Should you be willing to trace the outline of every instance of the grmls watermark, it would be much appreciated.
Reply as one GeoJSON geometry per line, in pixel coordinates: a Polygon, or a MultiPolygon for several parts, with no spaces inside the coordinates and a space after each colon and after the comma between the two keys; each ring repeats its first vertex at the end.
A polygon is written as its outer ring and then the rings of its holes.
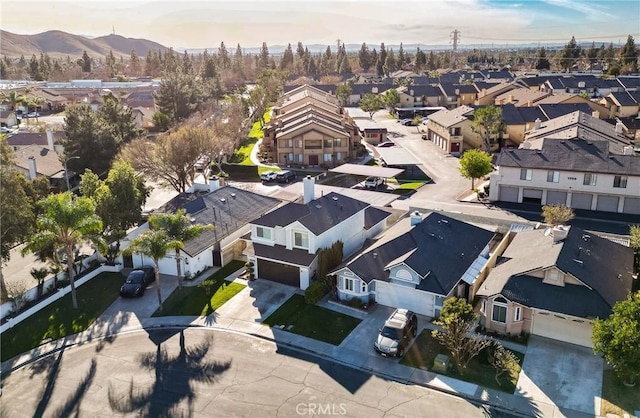
{"type": "Polygon", "coordinates": [[[332,403],[300,403],[296,405],[296,414],[304,416],[342,416],[347,415],[346,404],[342,403],[338,404],[332,403]]]}

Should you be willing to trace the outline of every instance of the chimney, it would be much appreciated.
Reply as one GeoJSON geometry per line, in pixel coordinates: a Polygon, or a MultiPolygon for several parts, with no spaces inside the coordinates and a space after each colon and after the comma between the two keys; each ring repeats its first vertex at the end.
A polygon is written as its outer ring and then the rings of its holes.
{"type": "Polygon", "coordinates": [[[623,155],[634,155],[634,150],[633,146],[624,146],[623,149],[623,155]]]}
{"type": "Polygon", "coordinates": [[[593,111],[592,112],[592,117],[595,118],[599,119],[600,115],[599,111],[595,110],[593,111]]]}
{"type": "Polygon", "coordinates": [[[553,239],[553,243],[557,243],[563,240],[567,237],[568,233],[569,227],[561,225],[555,227],[552,229],[553,239]]]}
{"type": "Polygon", "coordinates": [[[623,132],[623,124],[621,122],[617,122],[615,126],[615,132],[618,134],[622,134],[623,132]]]}
{"type": "Polygon", "coordinates": [[[303,180],[303,194],[304,199],[303,201],[305,205],[315,199],[314,192],[315,178],[309,175],[307,175],[303,180]]]}
{"type": "Polygon", "coordinates": [[[537,118],[534,123],[535,124],[534,127],[535,130],[539,130],[541,127],[541,120],[538,118],[537,118]]]}
{"type": "Polygon", "coordinates": [[[51,151],[55,151],[54,145],[54,141],[53,132],[51,128],[47,128],[46,131],[46,132],[48,147],[50,150],[51,151]]]}
{"type": "Polygon", "coordinates": [[[209,188],[210,192],[213,192],[219,189],[220,187],[220,179],[216,176],[212,176],[209,182],[209,188]]]}
{"type": "Polygon", "coordinates": [[[417,225],[421,223],[423,219],[422,220],[422,215],[419,211],[415,211],[411,213],[410,218],[410,225],[412,226],[417,225]]]}
{"type": "Polygon", "coordinates": [[[36,161],[34,156],[29,156],[28,159],[29,176],[29,180],[32,180],[36,178],[37,174],[36,161]]]}
{"type": "Polygon", "coordinates": [[[514,100],[514,96],[513,94],[509,94],[508,97],[509,102],[512,103],[514,100]]]}

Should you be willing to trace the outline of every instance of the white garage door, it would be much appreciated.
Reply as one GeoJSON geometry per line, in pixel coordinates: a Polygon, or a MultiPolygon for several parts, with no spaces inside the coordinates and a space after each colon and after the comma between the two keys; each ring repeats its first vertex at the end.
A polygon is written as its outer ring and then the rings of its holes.
{"type": "Polygon", "coordinates": [[[499,200],[505,202],[513,202],[517,203],[518,202],[518,198],[519,190],[517,187],[512,187],[500,186],[499,193],[499,200]]]}
{"type": "Polygon", "coordinates": [[[633,214],[639,214],[640,216],[640,198],[634,198],[626,197],[624,203],[624,207],[623,211],[624,213],[633,214]]]}
{"type": "Polygon", "coordinates": [[[590,210],[592,202],[593,194],[576,193],[572,193],[571,207],[577,209],[583,209],[590,210]]]}
{"type": "Polygon", "coordinates": [[[597,199],[597,211],[617,212],[619,198],[616,196],[611,196],[599,195],[597,199]]]}
{"type": "Polygon", "coordinates": [[[565,205],[566,203],[567,192],[557,191],[548,191],[547,194],[547,199],[546,204],[551,205],[556,204],[560,204],[565,205]]]}
{"type": "Polygon", "coordinates": [[[591,334],[592,336],[592,324],[588,321],[584,321],[580,322],[567,316],[548,314],[544,314],[539,312],[535,312],[533,320],[533,334],[586,347],[592,347],[591,334]]]}
{"type": "Polygon", "coordinates": [[[378,281],[376,284],[376,294],[375,298],[377,303],[394,308],[407,308],[419,314],[434,317],[434,295],[411,288],[378,281]]]}

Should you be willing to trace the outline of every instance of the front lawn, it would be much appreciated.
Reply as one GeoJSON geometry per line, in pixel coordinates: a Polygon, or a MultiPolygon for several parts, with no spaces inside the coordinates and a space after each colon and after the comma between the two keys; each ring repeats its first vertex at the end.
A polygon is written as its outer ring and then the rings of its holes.
{"type": "MultiPolygon", "coordinates": [[[[522,362],[524,358],[524,354],[514,351],[513,352],[518,359],[520,365],[510,371],[510,373],[505,373],[500,376],[500,386],[495,379],[495,369],[488,362],[486,358],[486,353],[482,352],[470,362],[464,375],[459,374],[452,363],[450,370],[446,375],[454,378],[485,387],[511,393],[515,390],[522,362]]],[[[426,369],[432,371],[433,364],[435,357],[439,354],[444,354],[450,356],[449,351],[440,344],[431,334],[431,330],[424,330],[409,349],[405,357],[401,360],[401,364],[416,368],[426,369]]]]}
{"type": "MultiPolygon", "coordinates": [[[[250,156],[255,145],[258,140],[263,137],[262,127],[259,120],[252,125],[252,126],[247,139],[243,141],[238,149],[233,155],[230,160],[230,162],[238,163],[244,165],[253,165],[250,156]]],[[[271,108],[267,108],[263,116],[265,124],[269,122],[271,117],[271,108]]]]}
{"type": "Polygon", "coordinates": [[[243,261],[234,260],[217,271],[201,283],[196,286],[183,287],[174,291],[163,304],[163,309],[154,311],[153,317],[168,316],[206,316],[212,313],[230,299],[246,287],[241,284],[226,281],[225,278],[245,266],[243,261]]]}
{"type": "Polygon", "coordinates": [[[616,376],[613,370],[605,370],[603,374],[601,416],[605,416],[610,413],[616,414],[621,417],[627,414],[634,416],[635,411],[640,410],[640,388],[638,384],[634,387],[627,387],[616,376]]]}
{"type": "Polygon", "coordinates": [[[86,330],[119,296],[119,290],[125,279],[121,273],[102,273],[76,289],[78,304],[78,309],[74,310],[72,306],[71,293],[68,294],[2,333],[1,338],[2,348],[0,358],[4,361],[38,346],[48,339],[54,340],[86,330]]]}
{"type": "Polygon", "coordinates": [[[338,346],[344,339],[362,320],[344,314],[338,313],[328,309],[314,305],[305,304],[304,296],[295,294],[263,322],[270,327],[280,326],[284,326],[284,329],[293,333],[325,342],[338,346]]]}

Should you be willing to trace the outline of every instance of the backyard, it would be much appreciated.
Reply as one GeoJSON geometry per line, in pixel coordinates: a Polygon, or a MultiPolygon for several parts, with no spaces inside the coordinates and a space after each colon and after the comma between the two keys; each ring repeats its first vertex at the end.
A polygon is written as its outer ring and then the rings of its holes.
{"type": "MultiPolygon", "coordinates": [[[[520,371],[522,362],[524,358],[524,354],[514,351],[512,351],[519,360],[519,365],[508,372],[503,374],[499,377],[500,385],[495,381],[495,369],[488,363],[487,358],[486,349],[477,356],[471,360],[464,375],[460,375],[452,364],[447,374],[445,375],[461,380],[476,384],[485,387],[495,389],[509,393],[513,393],[515,389],[520,371]]],[[[432,371],[435,358],[438,354],[442,354],[449,355],[448,350],[439,343],[431,334],[431,330],[426,330],[421,333],[407,352],[407,353],[400,363],[408,366],[432,371]]]]}
{"type": "Polygon", "coordinates": [[[242,261],[234,260],[217,271],[201,283],[195,286],[184,286],[180,289],[175,289],[163,304],[163,310],[157,310],[152,316],[154,317],[167,316],[206,316],[212,313],[235,295],[246,287],[242,284],[226,281],[225,278],[245,266],[242,261]]]}
{"type": "Polygon", "coordinates": [[[344,339],[361,321],[356,318],[329,310],[325,308],[314,305],[306,304],[304,296],[295,294],[263,322],[264,324],[273,327],[282,326],[284,330],[300,335],[335,345],[339,345],[344,339]]]}
{"type": "Polygon", "coordinates": [[[56,301],[2,333],[1,337],[2,341],[1,360],[6,361],[17,355],[34,348],[46,341],[57,339],[84,331],[93,324],[97,317],[103,313],[119,296],[119,290],[124,280],[124,276],[119,273],[102,273],[81,286],[77,287],[78,310],[73,309],[70,293],[56,301]]]}

